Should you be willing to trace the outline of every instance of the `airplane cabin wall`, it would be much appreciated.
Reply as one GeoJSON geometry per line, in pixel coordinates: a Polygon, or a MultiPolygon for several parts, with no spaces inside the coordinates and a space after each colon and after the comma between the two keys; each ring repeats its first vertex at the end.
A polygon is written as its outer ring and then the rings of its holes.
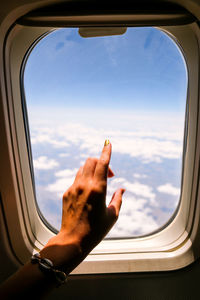
{"type": "MultiPolygon", "coordinates": [[[[178,299],[184,300],[200,299],[200,260],[197,260],[196,262],[181,270],[165,272],[138,273],[126,274],[90,275],[81,276],[75,275],[70,277],[67,284],[57,289],[46,298],[49,299],[84,299],[88,300],[93,299],[97,300],[100,299],[139,299],[143,300],[148,299],[156,300],[169,299],[169,300],[178,299]]],[[[4,36],[10,25],[14,22],[16,18],[22,15],[32,9],[50,3],[59,2],[54,0],[29,0],[28,5],[26,0],[1,1],[0,8],[0,55],[2,55],[2,48],[4,36]]],[[[0,283],[17,270],[15,258],[12,258],[12,252],[7,235],[6,223],[2,213],[2,207],[0,204],[0,283]]],[[[173,0],[169,2],[179,3],[190,11],[200,19],[200,0],[173,0]]],[[[2,56],[0,56],[0,65],[2,65],[2,56]]],[[[3,169],[0,175],[3,176],[3,169]]]]}

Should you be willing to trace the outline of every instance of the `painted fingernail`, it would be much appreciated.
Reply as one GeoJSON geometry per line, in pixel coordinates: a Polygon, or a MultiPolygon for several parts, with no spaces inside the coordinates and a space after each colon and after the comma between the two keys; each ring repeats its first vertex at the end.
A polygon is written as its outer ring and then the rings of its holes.
{"type": "Polygon", "coordinates": [[[106,139],[104,145],[105,146],[109,145],[110,143],[109,139],[106,139]]]}

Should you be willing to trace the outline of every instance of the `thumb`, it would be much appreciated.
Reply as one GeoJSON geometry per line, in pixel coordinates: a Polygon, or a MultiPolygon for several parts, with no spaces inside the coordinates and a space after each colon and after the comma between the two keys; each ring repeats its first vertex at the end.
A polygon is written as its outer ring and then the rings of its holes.
{"type": "Polygon", "coordinates": [[[122,196],[126,190],[121,188],[122,189],[119,189],[114,193],[110,202],[107,209],[108,213],[108,217],[112,220],[113,219],[115,223],[119,215],[120,207],[121,209],[122,200],[122,196]]]}

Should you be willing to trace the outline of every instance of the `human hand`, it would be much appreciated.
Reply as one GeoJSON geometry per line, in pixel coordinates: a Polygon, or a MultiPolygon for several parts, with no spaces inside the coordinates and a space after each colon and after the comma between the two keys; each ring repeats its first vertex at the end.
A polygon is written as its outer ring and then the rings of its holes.
{"type": "Polygon", "coordinates": [[[83,167],[80,168],[72,185],[63,195],[63,209],[61,229],[57,236],[50,240],[46,247],[58,245],[61,250],[56,256],[54,260],[57,265],[67,266],[70,257],[71,262],[74,260],[73,266],[76,265],[87,256],[90,251],[102,240],[112,227],[116,221],[118,217],[121,205],[124,189],[118,189],[113,195],[109,205],[106,206],[107,177],[115,176],[109,166],[111,155],[111,144],[106,139],[106,141],[99,159],[93,158],[88,158],[83,167]]]}

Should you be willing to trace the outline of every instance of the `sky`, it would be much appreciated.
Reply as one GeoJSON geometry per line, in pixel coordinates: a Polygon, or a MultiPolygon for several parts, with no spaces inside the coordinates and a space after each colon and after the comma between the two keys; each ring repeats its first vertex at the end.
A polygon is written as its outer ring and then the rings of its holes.
{"type": "Polygon", "coordinates": [[[164,225],[174,213],[180,199],[183,138],[184,130],[184,121],[187,87],[187,71],[183,56],[175,42],[165,33],[155,28],[128,28],[124,35],[92,38],[83,38],[79,36],[77,29],[66,29],[55,30],[39,41],[32,51],[27,61],[24,74],[24,83],[30,129],[37,197],[40,210],[44,216],[55,228],[59,229],[61,220],[62,194],[73,182],[74,177],[78,169],[89,156],[99,157],[105,138],[111,139],[113,151],[111,162],[111,166],[115,174],[114,178],[108,180],[107,204],[118,187],[124,187],[126,191],[119,219],[108,237],[133,237],[148,234],[164,225]]]}

